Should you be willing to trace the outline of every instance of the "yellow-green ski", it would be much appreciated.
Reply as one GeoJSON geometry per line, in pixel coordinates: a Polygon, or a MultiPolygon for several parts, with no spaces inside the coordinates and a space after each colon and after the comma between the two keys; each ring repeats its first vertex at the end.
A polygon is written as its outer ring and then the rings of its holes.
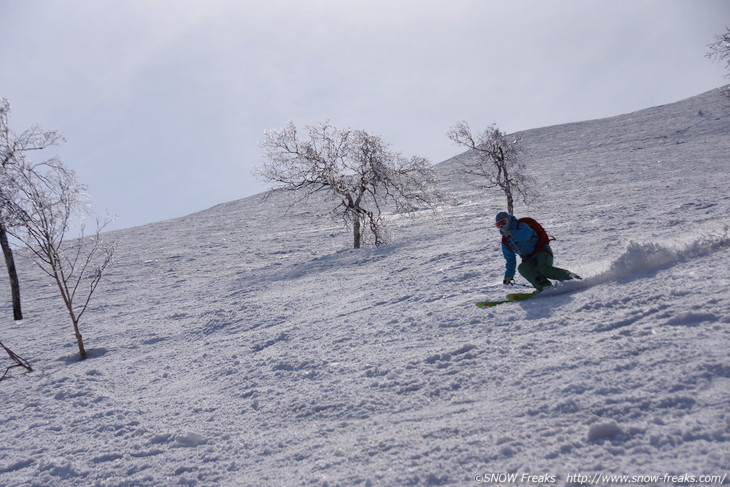
{"type": "Polygon", "coordinates": [[[507,295],[505,300],[491,301],[487,301],[477,302],[476,306],[482,309],[495,306],[506,303],[518,301],[523,301],[534,297],[539,293],[513,293],[507,295]]]}
{"type": "Polygon", "coordinates": [[[488,301],[478,302],[477,301],[476,306],[483,309],[485,308],[497,306],[497,305],[509,302],[511,301],[504,300],[500,300],[498,301],[488,301]]]}

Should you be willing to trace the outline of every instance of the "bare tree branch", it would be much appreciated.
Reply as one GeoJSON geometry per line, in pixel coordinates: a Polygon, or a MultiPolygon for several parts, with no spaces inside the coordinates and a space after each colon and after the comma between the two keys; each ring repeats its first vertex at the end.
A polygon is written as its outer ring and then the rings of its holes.
{"type": "Polygon", "coordinates": [[[4,349],[9,356],[15,363],[15,365],[8,366],[0,379],[1,382],[6,377],[10,370],[15,367],[24,367],[27,371],[32,372],[33,370],[31,366],[27,361],[16,354],[1,342],[0,343],[0,347],[4,349]]]}
{"type": "Polygon", "coordinates": [[[717,35],[714,43],[708,45],[708,53],[705,55],[714,62],[724,62],[726,67],[729,71],[726,77],[730,77],[730,27],[726,27],[726,33],[717,35]]]}

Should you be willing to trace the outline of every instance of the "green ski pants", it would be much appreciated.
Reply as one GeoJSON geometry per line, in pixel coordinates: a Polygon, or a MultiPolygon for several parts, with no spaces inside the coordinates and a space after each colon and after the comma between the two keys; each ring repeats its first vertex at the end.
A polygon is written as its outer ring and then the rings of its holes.
{"type": "Polygon", "coordinates": [[[553,256],[546,252],[538,252],[534,258],[520,264],[518,268],[520,274],[535,287],[540,290],[550,285],[547,279],[551,279],[559,281],[563,281],[572,279],[572,275],[569,271],[559,268],[553,266],[553,256]]]}

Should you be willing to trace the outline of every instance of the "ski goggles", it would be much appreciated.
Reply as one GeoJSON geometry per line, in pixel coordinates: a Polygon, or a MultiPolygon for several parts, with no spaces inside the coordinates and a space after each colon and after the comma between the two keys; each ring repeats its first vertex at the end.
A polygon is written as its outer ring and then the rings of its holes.
{"type": "Polygon", "coordinates": [[[497,228],[501,228],[505,226],[509,223],[509,219],[508,218],[504,218],[500,220],[498,220],[495,224],[495,225],[497,228]]]}

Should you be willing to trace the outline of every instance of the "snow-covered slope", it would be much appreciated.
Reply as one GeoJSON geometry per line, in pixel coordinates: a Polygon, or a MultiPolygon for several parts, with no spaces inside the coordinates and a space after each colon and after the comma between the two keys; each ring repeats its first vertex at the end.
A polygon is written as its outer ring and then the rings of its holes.
{"type": "Polygon", "coordinates": [[[437,166],[453,202],[435,215],[425,212],[393,220],[394,244],[374,249],[350,250],[350,235],[337,224],[316,218],[317,207],[298,207],[284,215],[288,203],[282,196],[246,198],[175,220],[108,234],[117,243],[117,260],[81,325],[92,358],[78,363],[72,330],[51,287],[20,257],[26,321],[12,323],[7,286],[0,286],[1,340],[35,367],[34,373],[15,372],[0,384],[0,485],[199,486],[344,486],[473,485],[511,473],[545,475],[559,485],[587,480],[576,475],[660,476],[642,485],[666,485],[664,475],[726,475],[730,461],[730,221],[730,101],[716,90],[681,102],[621,116],[523,132],[530,170],[540,184],[541,200],[517,214],[535,216],[555,237],[556,263],[586,277],[563,288],[571,292],[481,311],[472,304],[479,299],[503,297],[503,261],[493,220],[503,198],[473,190],[452,159],[437,166]]]}

